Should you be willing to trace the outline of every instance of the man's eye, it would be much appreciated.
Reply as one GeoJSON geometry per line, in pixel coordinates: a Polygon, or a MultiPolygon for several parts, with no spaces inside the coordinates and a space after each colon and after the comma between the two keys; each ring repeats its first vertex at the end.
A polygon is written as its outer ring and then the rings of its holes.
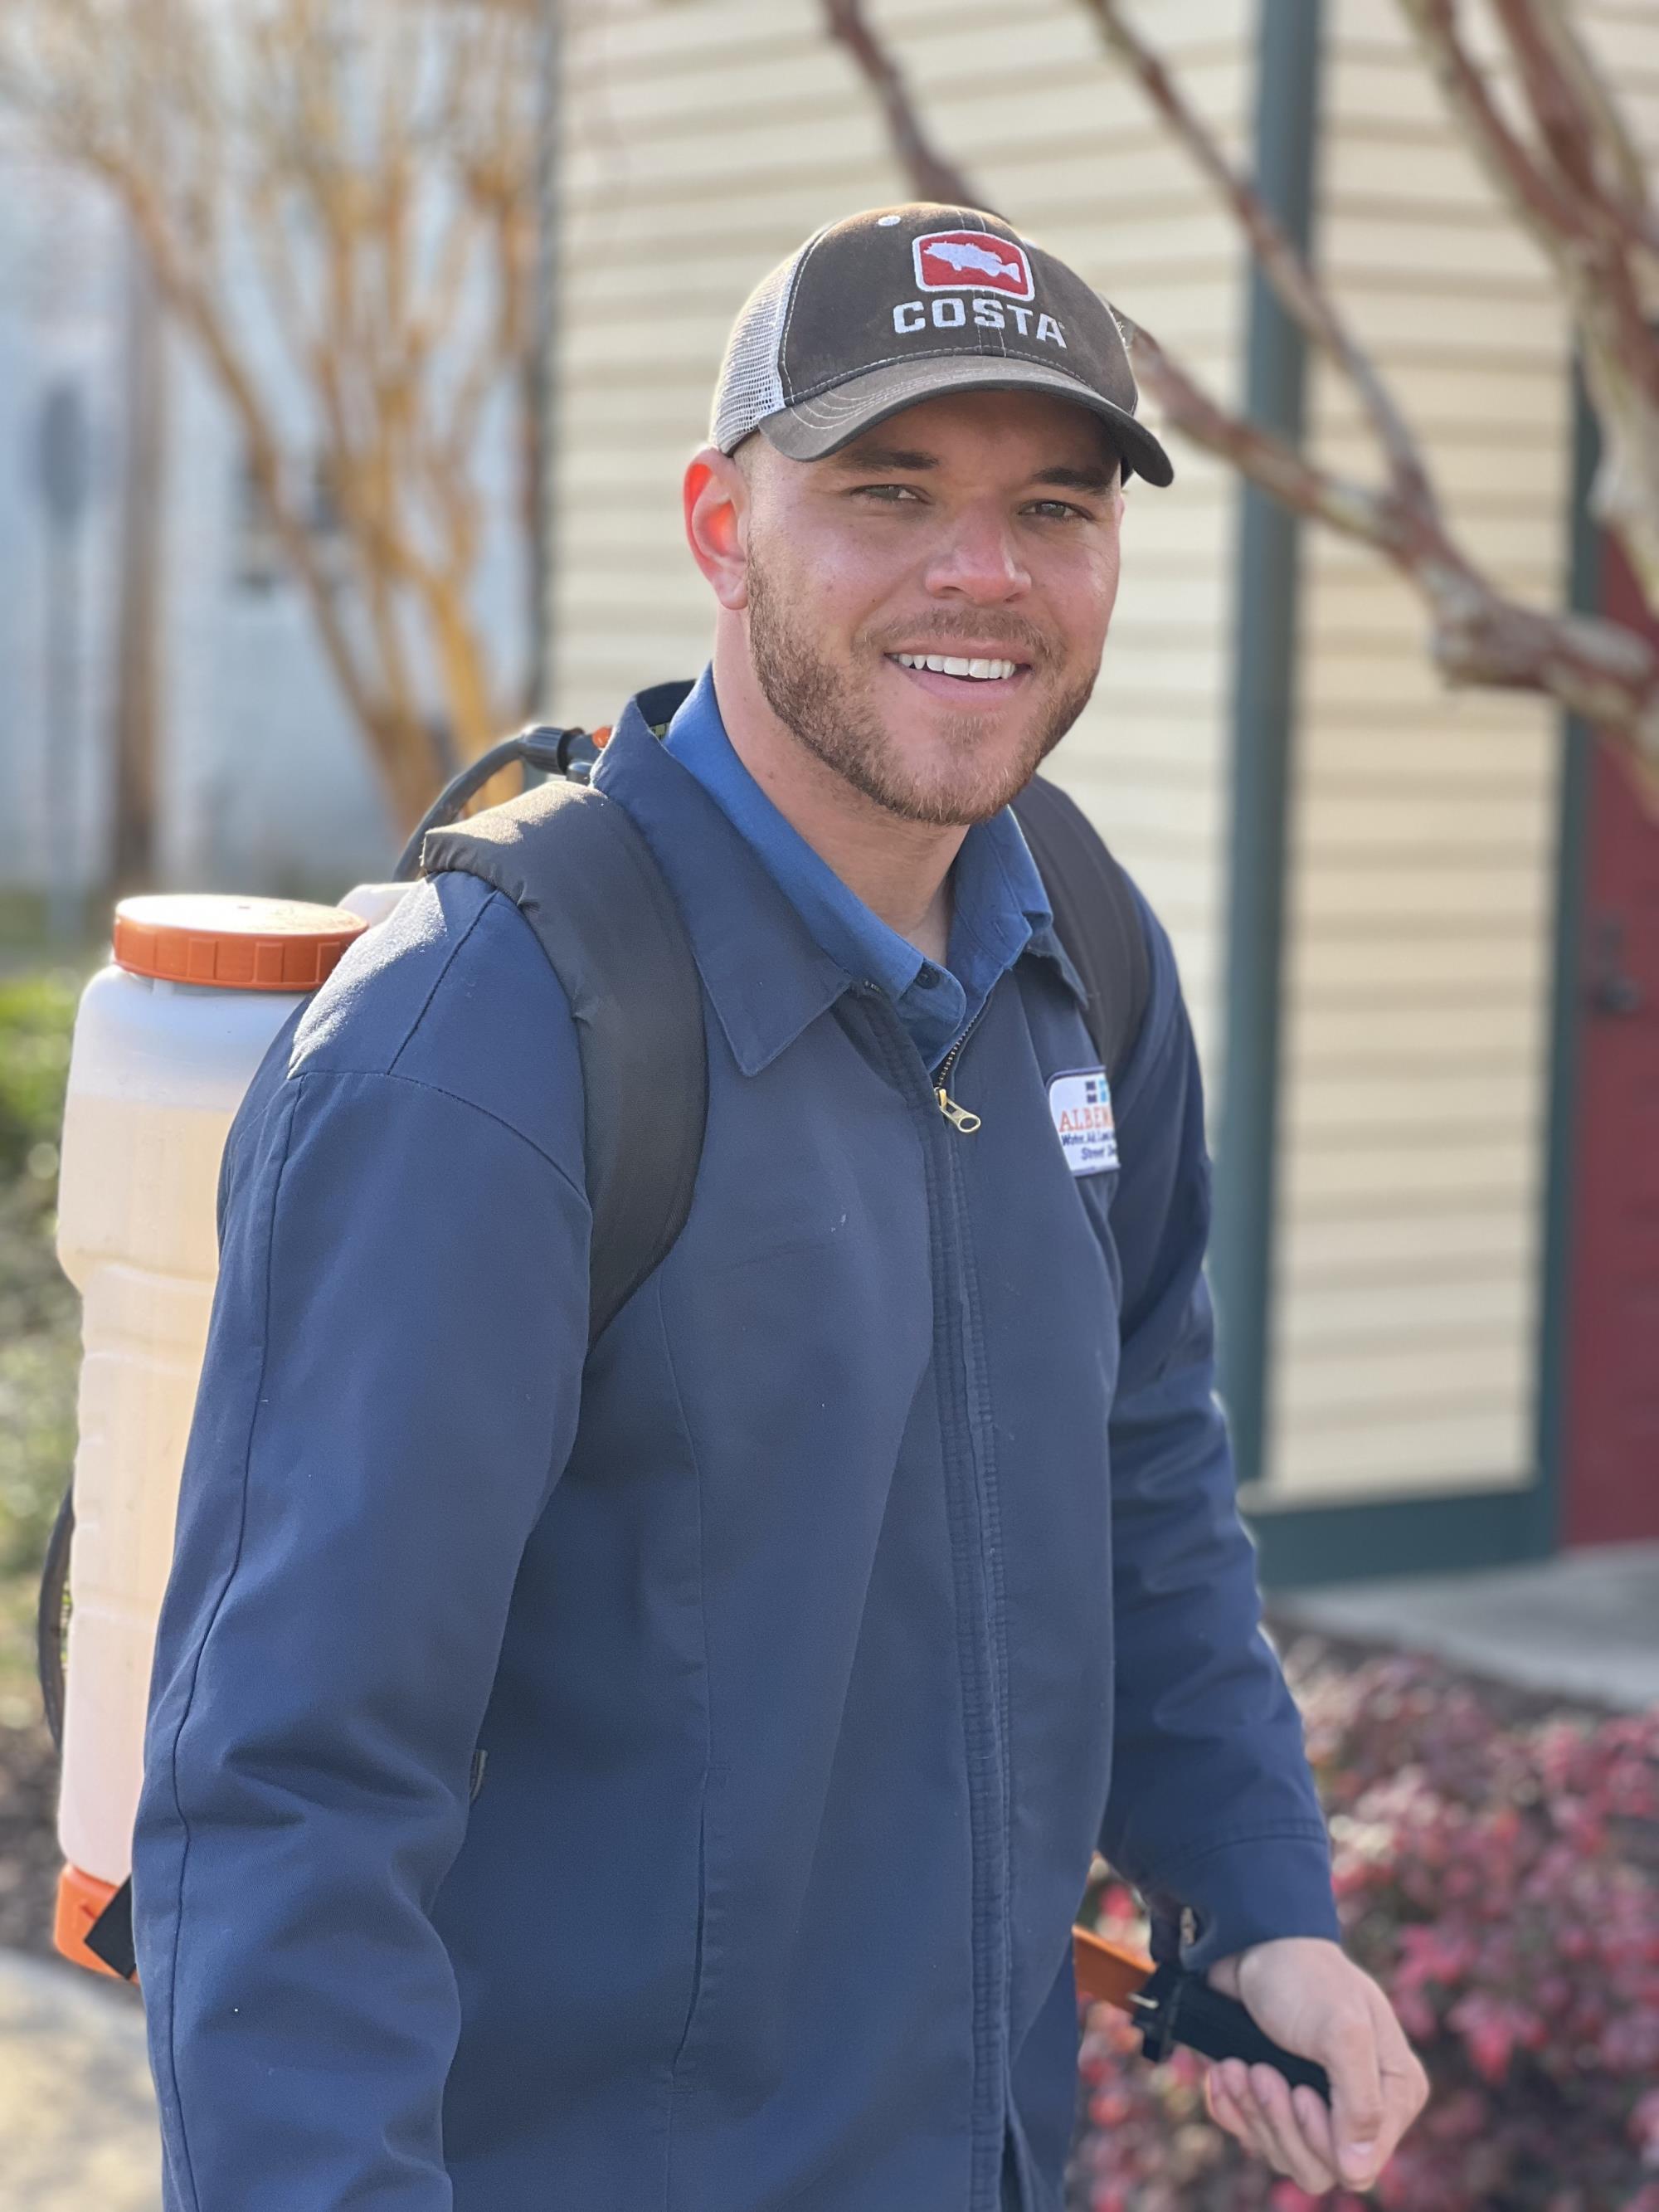
{"type": "Polygon", "coordinates": [[[1061,519],[1091,520],[1086,511],[1066,501],[1057,500],[1045,500],[1033,502],[1029,511],[1040,513],[1061,519]]]}
{"type": "Polygon", "coordinates": [[[871,498],[888,503],[920,501],[921,495],[915,487],[901,484],[886,483],[858,486],[854,488],[854,496],[871,498]]]}

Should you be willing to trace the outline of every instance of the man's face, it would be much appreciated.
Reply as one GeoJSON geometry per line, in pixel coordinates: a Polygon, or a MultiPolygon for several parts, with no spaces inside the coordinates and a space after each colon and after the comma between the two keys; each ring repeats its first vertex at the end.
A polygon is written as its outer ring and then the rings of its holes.
{"type": "Polygon", "coordinates": [[[811,464],[789,461],[756,434],[742,455],[750,495],[746,544],[749,647],[756,678],[772,710],[806,747],[869,799],[908,820],[951,826],[988,818],[1017,794],[1079,714],[1093,688],[1117,587],[1121,493],[1103,428],[1083,408],[1036,394],[986,392],[931,400],[891,417],[836,454],[811,464]],[[955,672],[923,664],[947,659],[955,672]]]}

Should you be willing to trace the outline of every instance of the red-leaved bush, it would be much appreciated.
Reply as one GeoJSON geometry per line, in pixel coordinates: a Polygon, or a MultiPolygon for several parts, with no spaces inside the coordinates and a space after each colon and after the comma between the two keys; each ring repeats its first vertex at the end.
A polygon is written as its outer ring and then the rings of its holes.
{"type": "MultiPolygon", "coordinates": [[[[1337,1891],[1347,1948],[1386,1990],[1431,2080],[1430,2105],[1391,2162],[1370,2200],[1395,2212],[1659,2212],[1659,1717],[1553,1718],[1504,1725],[1496,1699],[1425,1660],[1386,1656],[1346,1668],[1310,1638],[1285,1653],[1334,1843],[1337,1891]]],[[[1087,2120],[1073,2172],[1075,2202],[1094,2212],[1305,2212],[1316,2201],[1248,2157],[1206,2119],[1201,2063],[1182,2054],[1167,2068],[1148,2069],[1126,2021],[1098,2008],[1083,2051],[1087,2120]]],[[[1108,1884],[1097,1901],[1103,1932],[1133,1939],[1134,1900],[1122,1886],[1108,1884]]],[[[1333,2212],[1358,2212],[1363,2200],[1339,2192],[1322,2201],[1333,2212]]]]}

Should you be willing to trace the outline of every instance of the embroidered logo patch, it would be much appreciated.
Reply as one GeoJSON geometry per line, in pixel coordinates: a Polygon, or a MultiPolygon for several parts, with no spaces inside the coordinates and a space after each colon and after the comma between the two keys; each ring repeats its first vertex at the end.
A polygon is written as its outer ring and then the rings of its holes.
{"type": "Polygon", "coordinates": [[[963,230],[931,234],[915,239],[913,250],[916,283],[924,291],[964,289],[999,291],[1018,300],[1030,301],[1035,295],[1030,264],[1021,247],[989,234],[963,230]]]}
{"type": "Polygon", "coordinates": [[[1052,1117],[1066,1162],[1074,1176],[1085,1176],[1120,1166],[1109,1083],[1103,1067],[1057,1074],[1048,1085],[1048,1096],[1052,1117]]]}

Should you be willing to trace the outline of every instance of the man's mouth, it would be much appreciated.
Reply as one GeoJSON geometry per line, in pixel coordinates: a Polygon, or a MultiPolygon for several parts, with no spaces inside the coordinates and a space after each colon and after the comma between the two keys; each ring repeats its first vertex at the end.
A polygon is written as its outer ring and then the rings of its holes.
{"type": "Polygon", "coordinates": [[[1012,659],[897,653],[891,656],[902,666],[916,669],[926,668],[956,678],[969,678],[975,680],[994,680],[1012,676],[1019,665],[1012,659]]]}
{"type": "Polygon", "coordinates": [[[913,682],[933,696],[965,701],[970,697],[988,705],[1010,695],[1030,672],[1030,665],[1010,657],[985,654],[952,654],[935,652],[897,651],[884,656],[913,682]]]}

